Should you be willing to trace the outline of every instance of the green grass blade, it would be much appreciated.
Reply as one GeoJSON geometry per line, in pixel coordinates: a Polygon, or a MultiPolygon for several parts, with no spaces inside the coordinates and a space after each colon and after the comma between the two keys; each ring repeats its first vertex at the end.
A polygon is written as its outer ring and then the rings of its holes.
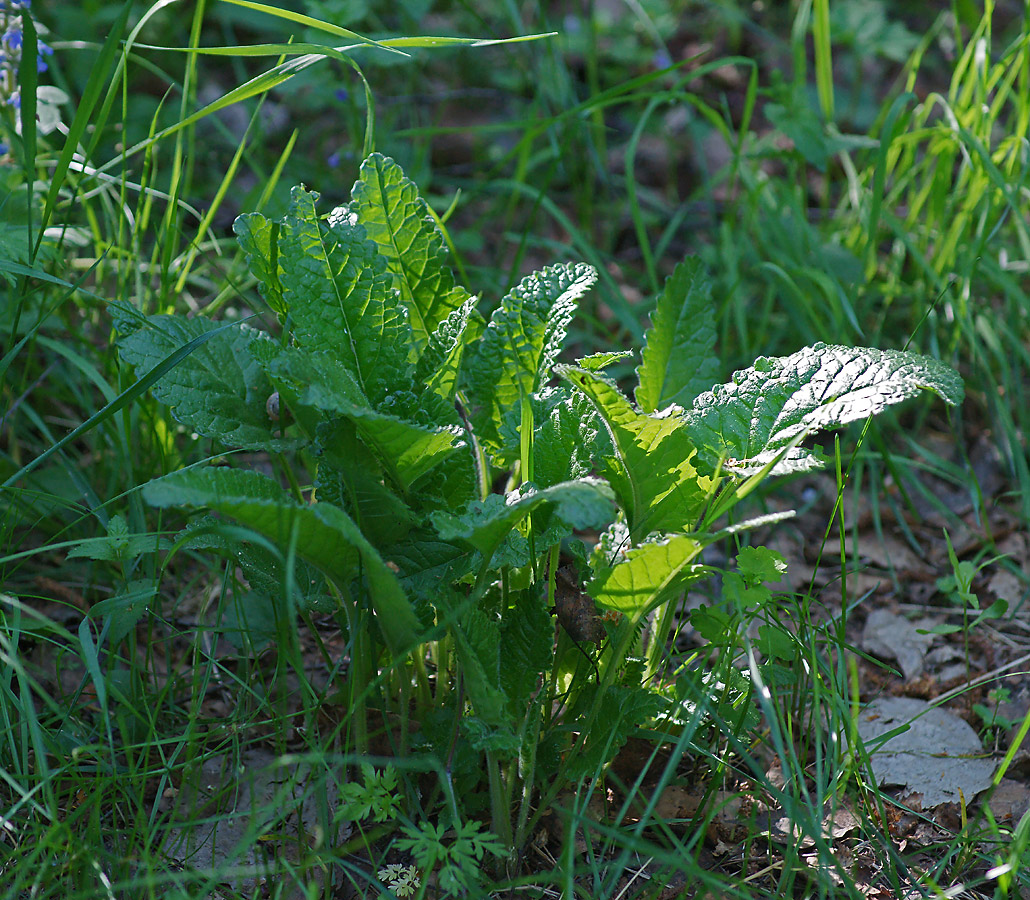
{"type": "Polygon", "coordinates": [[[18,74],[20,97],[20,112],[22,131],[22,160],[28,194],[27,211],[28,246],[34,248],[32,216],[34,204],[34,186],[36,174],[36,155],[37,125],[36,121],[38,72],[37,68],[38,44],[36,30],[32,15],[21,15],[22,29],[22,54],[18,74]]]}
{"type": "Polygon", "coordinates": [[[102,133],[106,116],[94,116],[94,110],[112,70],[120,48],[120,41],[134,0],[126,0],[120,12],[112,24],[99,56],[91,68],[90,75],[82,95],[75,108],[75,114],[69,126],[65,142],[56,164],[50,175],[50,183],[41,219],[41,226],[33,253],[34,257],[43,238],[43,233],[53,214],[62,187],[65,183],[70,166],[84,136],[91,125],[95,128],[91,149],[102,133]]]}
{"type": "Polygon", "coordinates": [[[814,0],[813,35],[816,86],[822,112],[826,122],[832,122],[834,117],[834,93],[829,0],[814,0]]]}
{"type": "Polygon", "coordinates": [[[357,33],[333,24],[296,12],[266,5],[248,0],[221,0],[221,1],[253,10],[291,21],[302,26],[315,29],[364,44],[381,48],[393,53],[405,55],[402,51],[386,46],[382,43],[365,37],[357,33]]]}
{"type": "Polygon", "coordinates": [[[232,327],[237,323],[230,322],[211,331],[199,336],[174,352],[100,410],[78,426],[61,439],[9,477],[0,487],[1,489],[10,487],[68,444],[108,419],[140,396],[183,359],[203,344],[222,331],[232,327]]]}

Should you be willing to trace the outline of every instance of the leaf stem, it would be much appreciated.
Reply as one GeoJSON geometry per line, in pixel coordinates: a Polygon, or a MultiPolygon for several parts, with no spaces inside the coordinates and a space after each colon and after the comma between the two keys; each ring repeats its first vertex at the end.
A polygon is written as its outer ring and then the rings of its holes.
{"type": "Polygon", "coordinates": [[[500,764],[495,752],[491,750],[486,750],[486,757],[491,803],[492,830],[505,844],[507,848],[512,848],[512,830],[508,802],[508,794],[505,790],[503,777],[500,764]]]}

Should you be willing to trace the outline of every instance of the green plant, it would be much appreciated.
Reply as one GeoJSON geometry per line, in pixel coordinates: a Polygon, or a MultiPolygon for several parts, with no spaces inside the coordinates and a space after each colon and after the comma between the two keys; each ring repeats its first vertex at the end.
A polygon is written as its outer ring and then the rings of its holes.
{"type": "Polygon", "coordinates": [[[987,698],[990,705],[978,703],[972,704],[972,710],[980,719],[984,729],[988,731],[995,730],[1002,733],[1011,729],[1019,723],[1019,719],[1011,719],[1001,714],[998,709],[999,705],[1010,702],[1012,698],[1011,691],[1003,687],[994,689],[988,692],[987,698]]]}
{"type": "Polygon", "coordinates": [[[982,561],[979,566],[968,560],[958,560],[949,535],[945,530],[944,535],[947,547],[949,561],[952,567],[952,574],[937,579],[937,587],[962,614],[962,625],[956,625],[944,623],[927,629],[927,633],[942,634],[951,634],[962,631],[967,667],[969,660],[969,635],[971,630],[985,620],[997,619],[1005,615],[1008,609],[1008,602],[1003,598],[999,598],[985,608],[981,608],[979,599],[973,588],[973,582],[980,570],[996,560],[990,559],[982,561]]]}
{"type": "Polygon", "coordinates": [[[387,766],[381,771],[368,764],[361,764],[362,783],[352,782],[343,786],[340,795],[344,816],[349,819],[358,820],[371,817],[375,822],[384,822],[395,817],[401,811],[398,798],[398,778],[396,770],[391,766],[387,766]]]}
{"type": "MultiPolygon", "coordinates": [[[[396,897],[403,898],[410,897],[415,895],[421,883],[421,879],[416,868],[412,866],[403,866],[399,864],[391,864],[377,871],[377,876],[392,892],[396,897]]],[[[380,897],[386,897],[382,893],[380,897]]]]}
{"type": "Polygon", "coordinates": [[[403,832],[408,836],[398,840],[397,845],[401,850],[410,850],[426,877],[434,871],[441,889],[449,893],[456,893],[468,890],[478,879],[484,857],[488,854],[503,858],[507,849],[494,836],[482,830],[482,824],[477,821],[469,821],[460,825],[449,838],[449,828],[443,825],[435,826],[425,821],[416,827],[404,825],[403,832]]]}
{"type": "MultiPolygon", "coordinates": [[[[235,536],[221,542],[254,584],[285,592],[301,613],[312,594],[331,594],[351,638],[348,696],[357,752],[368,750],[364,719],[371,703],[422,723],[417,738],[401,727],[395,751],[404,755],[413,744],[444,761],[452,777],[438,787],[454,824],[487,804],[493,831],[508,848],[522,848],[537,818],[564,783],[598,775],[633,730],[663,710],[662,696],[646,687],[662,660],[675,596],[709,571],[697,559],[704,546],[753,522],[719,528],[720,520],[768,476],[820,466],[819,452],[802,444],[815,431],[866,418],[927,388],[953,404],[963,396],[959,376],[938,361],[908,353],[817,345],[781,359],[764,358],[715,389],[714,312],[707,281],[696,259],[678,265],[658,301],[642,356],[633,404],[602,371],[625,354],[600,352],[563,366],[555,362],[578,301],[596,277],[584,264],[556,265],[523,279],[486,322],[444,264],[442,236],[417,190],[392,160],[374,153],[364,162],[349,205],[319,217],[314,195],[298,187],[281,221],[245,214],[235,225],[249,266],[278,325],[267,333],[243,324],[228,330],[202,318],[142,315],[127,303],[112,304],[122,357],[143,377],[174,354],[193,349],[153,389],[181,424],[226,446],[267,453],[279,478],[225,465],[191,467],[151,482],[143,493],[156,507],[202,507],[236,519],[281,549],[278,555],[235,536]],[[575,534],[600,530],[591,548],[575,534]],[[553,609],[564,627],[555,644],[553,609]]],[[[775,559],[758,554],[754,577],[772,578],[775,559]]]]}

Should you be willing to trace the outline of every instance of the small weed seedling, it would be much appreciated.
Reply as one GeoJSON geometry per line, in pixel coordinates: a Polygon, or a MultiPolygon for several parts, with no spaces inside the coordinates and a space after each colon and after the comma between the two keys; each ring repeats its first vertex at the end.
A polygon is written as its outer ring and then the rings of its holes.
{"type": "MultiPolygon", "coordinates": [[[[657,301],[631,401],[603,370],[626,354],[599,352],[567,365],[556,362],[578,302],[595,281],[595,271],[584,264],[558,264],[522,279],[485,322],[476,297],[456,283],[444,259],[444,238],[415,186],[391,159],[373,153],[363,164],[349,204],[319,215],[314,194],[298,187],[280,221],[246,213],[235,225],[250,270],[277,324],[271,331],[180,316],[144,316],[127,303],[112,304],[122,357],[142,377],[178,358],[153,391],[183,426],[227,448],[262,453],[278,477],[253,468],[200,464],[147,484],[144,497],[157,507],[194,507],[234,518],[256,534],[252,542],[233,532],[208,540],[237,562],[253,588],[286,596],[294,612],[331,602],[349,635],[348,701],[354,752],[368,752],[367,711],[375,707],[420,727],[398,729],[396,752],[434,755],[446,773],[429,802],[442,811],[439,825],[423,820],[402,838],[422,869],[457,890],[473,882],[487,857],[522,850],[560,787],[599,774],[636,727],[669,711],[667,699],[649,687],[671,626],[670,603],[708,571],[698,560],[704,546],[755,521],[726,528],[719,524],[734,506],[770,475],[813,469],[823,459],[801,442],[816,431],[867,418],[926,389],[955,405],[964,393],[958,374],[935,359],[898,351],[815,345],[783,358],[762,358],[717,387],[714,306],[708,281],[697,259],[678,264],[657,301]],[[576,532],[600,534],[588,547],[576,532]],[[565,626],[555,640],[555,609],[565,626]]],[[[744,608],[769,601],[765,582],[779,577],[774,554],[747,554],[735,589],[744,608]]],[[[357,787],[351,801],[374,813],[384,799],[357,787]]],[[[218,524],[188,527],[181,545],[218,524]]],[[[790,654],[768,632],[769,650],[790,654]]]]}
{"type": "Polygon", "coordinates": [[[959,560],[950,539],[950,534],[944,532],[952,574],[938,579],[937,587],[962,614],[962,625],[941,624],[929,629],[927,633],[942,634],[951,634],[962,631],[967,669],[969,664],[969,637],[971,630],[985,620],[997,619],[1005,615],[1008,609],[1008,602],[1004,599],[1000,598],[985,608],[981,609],[979,598],[973,588],[974,579],[984,567],[996,561],[996,559],[985,560],[978,565],[968,560],[959,560]]]}

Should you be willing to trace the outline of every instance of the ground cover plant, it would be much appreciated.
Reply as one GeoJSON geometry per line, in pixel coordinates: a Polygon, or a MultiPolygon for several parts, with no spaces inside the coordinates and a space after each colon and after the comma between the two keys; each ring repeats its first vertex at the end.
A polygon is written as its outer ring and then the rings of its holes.
{"type": "Polygon", "coordinates": [[[1018,421],[997,390],[1002,346],[1019,347],[1025,292],[1011,263],[1027,217],[1019,129],[1027,32],[993,53],[994,10],[939,21],[922,43],[882,4],[811,4],[786,17],[794,83],[769,77],[779,50],[726,5],[721,60],[693,65],[672,5],[641,5],[635,21],[657,48],[612,22],[520,10],[478,35],[568,32],[554,40],[465,49],[469,76],[485,65],[503,92],[530,98],[495,154],[478,142],[497,121],[464,126],[476,150],[453,174],[435,151],[447,128],[410,122],[389,92],[424,71],[395,51],[474,42],[411,38],[423,13],[401,6],[395,18],[308,3],[309,17],[252,3],[199,4],[178,44],[173,4],[137,7],[99,8],[112,27],[88,64],[41,9],[9,8],[5,120],[3,556],[0,862],[9,896],[872,896],[1020,890],[1026,826],[995,802],[1020,781],[1026,722],[1019,675],[1020,580],[1000,557],[1025,560],[1025,516],[1003,493],[1021,482],[1018,421]],[[907,88],[949,24],[956,49],[948,97],[844,95],[848,69],[862,56],[906,64],[907,88]],[[720,135],[730,154],[686,202],[658,159],[662,133],[685,109],[691,136],[720,135]],[[299,109],[344,109],[350,155],[324,144],[321,120],[278,132],[282,95],[299,109]],[[999,344],[997,320],[968,301],[981,290],[1013,326],[999,344]],[[725,109],[712,100],[713,77],[738,67],[725,109]],[[932,298],[956,270],[961,302],[932,298]],[[517,54],[510,70],[483,62],[490,53],[517,54]],[[821,449],[819,431],[857,424],[821,449]],[[925,782],[927,746],[944,784],[925,782]],[[970,422],[999,440],[965,441],[970,422]],[[230,155],[216,164],[202,152],[223,143],[230,155]],[[701,203],[711,219],[682,233],[701,203]],[[975,265],[996,239],[998,265],[975,265]]]}

